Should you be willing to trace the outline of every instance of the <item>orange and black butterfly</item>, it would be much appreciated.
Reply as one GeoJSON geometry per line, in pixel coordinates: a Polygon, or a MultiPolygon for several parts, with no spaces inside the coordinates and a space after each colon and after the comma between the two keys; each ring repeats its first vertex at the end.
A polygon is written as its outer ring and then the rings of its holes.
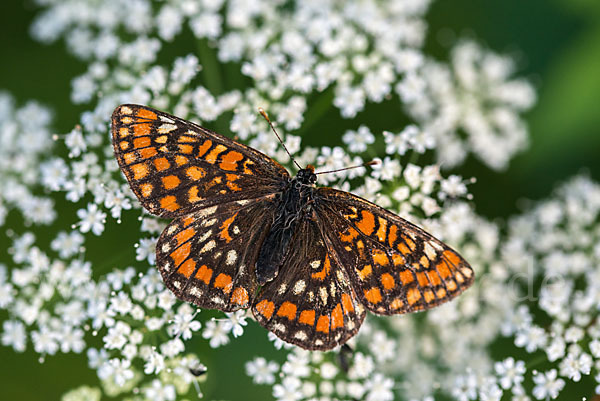
{"type": "Polygon", "coordinates": [[[167,287],[179,298],[201,307],[229,312],[250,307],[259,323],[283,340],[311,350],[328,350],[346,342],[359,331],[367,310],[384,315],[407,313],[431,308],[452,299],[473,283],[473,272],[468,263],[454,250],[421,229],[392,213],[353,194],[315,185],[317,177],[312,166],[300,169],[293,178],[285,168],[261,152],[195,124],[145,106],[121,105],[112,113],[112,131],[114,150],[120,167],[141,204],[152,214],[172,220],[161,235],[156,246],[157,266],[167,287]]]}

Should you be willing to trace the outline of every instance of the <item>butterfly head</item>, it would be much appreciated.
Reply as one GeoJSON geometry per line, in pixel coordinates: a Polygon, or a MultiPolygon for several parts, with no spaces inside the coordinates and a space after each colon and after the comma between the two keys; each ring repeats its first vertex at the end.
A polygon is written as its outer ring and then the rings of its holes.
{"type": "Polygon", "coordinates": [[[306,168],[302,169],[301,169],[297,172],[296,179],[301,183],[307,185],[313,185],[315,184],[317,180],[317,176],[314,171],[314,166],[313,166],[309,164],[306,168]]]}

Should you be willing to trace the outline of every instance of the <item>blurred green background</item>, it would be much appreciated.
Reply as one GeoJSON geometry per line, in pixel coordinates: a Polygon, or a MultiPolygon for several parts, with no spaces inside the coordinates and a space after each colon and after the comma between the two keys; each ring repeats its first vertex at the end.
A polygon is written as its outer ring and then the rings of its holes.
{"type": "MultiPolygon", "coordinates": [[[[600,3],[596,0],[493,0],[479,1],[465,0],[443,1],[434,2],[427,19],[430,26],[426,53],[445,60],[448,50],[440,38],[473,37],[497,52],[512,54],[517,60],[519,70],[517,75],[531,80],[538,90],[539,100],[537,106],[526,116],[530,129],[530,148],[514,159],[506,172],[493,172],[473,158],[455,172],[466,177],[475,176],[479,180],[471,187],[477,211],[489,218],[506,217],[519,212],[522,199],[535,199],[547,197],[558,182],[585,170],[596,180],[600,180],[600,35],[600,3]]],[[[55,110],[55,126],[57,133],[66,133],[77,123],[82,107],[73,107],[69,99],[70,79],[84,72],[86,66],[67,54],[63,44],[43,45],[30,39],[29,28],[37,10],[29,1],[4,1],[0,18],[0,46],[3,56],[0,65],[0,89],[9,90],[20,104],[29,99],[36,99],[55,110]]],[[[97,381],[94,372],[86,368],[85,357],[72,355],[49,357],[44,364],[38,364],[36,355],[30,352],[20,355],[0,346],[2,373],[0,377],[0,400],[54,400],[77,383],[94,385],[97,381]]],[[[270,386],[253,387],[248,391],[251,380],[244,375],[242,363],[255,355],[275,356],[261,329],[251,323],[249,330],[253,332],[217,352],[202,349],[203,362],[215,369],[202,389],[208,399],[257,399],[270,398],[270,386]],[[238,385],[219,385],[218,376],[240,372],[232,381],[238,385]],[[231,366],[232,361],[240,366],[231,366]]],[[[372,128],[385,127],[389,117],[384,116],[380,108],[370,106],[363,115],[366,120],[379,122],[372,128]]],[[[109,249],[122,243],[110,238],[100,245],[109,249]]],[[[328,132],[320,124],[326,124],[322,119],[310,129],[328,132]]],[[[6,260],[5,243],[0,249],[0,260],[6,260]]],[[[73,207],[65,205],[60,209],[72,215],[73,207]]],[[[171,47],[168,52],[177,54],[179,48],[171,47]]],[[[320,141],[327,141],[327,136],[320,136],[320,141]]],[[[185,48],[180,53],[187,54],[190,50],[185,48]]],[[[7,317],[0,313],[0,321],[7,317]]],[[[339,137],[330,139],[338,143],[339,137]]]]}

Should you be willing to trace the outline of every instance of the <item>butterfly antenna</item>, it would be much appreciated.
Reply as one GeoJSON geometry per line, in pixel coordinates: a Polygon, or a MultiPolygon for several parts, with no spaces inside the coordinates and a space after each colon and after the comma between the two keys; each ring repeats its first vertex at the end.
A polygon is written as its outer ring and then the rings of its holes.
{"type": "Polygon", "coordinates": [[[275,129],[267,114],[264,109],[263,109],[259,107],[258,112],[263,116],[270,126],[272,130],[288,155],[296,166],[301,170],[302,168],[296,161],[286,147],[283,141],[275,129]]]}
{"type": "Polygon", "coordinates": [[[376,165],[380,163],[378,160],[371,160],[371,161],[358,165],[346,167],[334,170],[327,171],[321,172],[316,172],[315,174],[319,175],[320,174],[325,174],[337,172],[367,166],[376,165]]]}

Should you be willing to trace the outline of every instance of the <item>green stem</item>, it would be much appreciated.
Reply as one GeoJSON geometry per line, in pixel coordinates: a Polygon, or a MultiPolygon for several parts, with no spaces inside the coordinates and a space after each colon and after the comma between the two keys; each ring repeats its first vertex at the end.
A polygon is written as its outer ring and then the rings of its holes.
{"type": "Polygon", "coordinates": [[[198,54],[202,67],[202,71],[201,71],[206,88],[215,96],[222,94],[224,90],[220,67],[216,55],[215,50],[209,47],[207,40],[199,40],[197,46],[198,54]]]}
{"type": "MultiPolygon", "coordinates": [[[[413,151],[411,151],[411,156],[410,154],[409,160],[407,164],[416,164],[417,161],[419,157],[419,155],[417,152],[413,151]]],[[[406,167],[406,166],[407,165],[403,166],[406,167]]]]}
{"type": "Polygon", "coordinates": [[[321,93],[308,109],[304,121],[302,125],[295,134],[300,136],[308,130],[312,126],[322,118],[326,112],[330,110],[333,103],[333,89],[334,88],[330,87],[321,93]]]}

